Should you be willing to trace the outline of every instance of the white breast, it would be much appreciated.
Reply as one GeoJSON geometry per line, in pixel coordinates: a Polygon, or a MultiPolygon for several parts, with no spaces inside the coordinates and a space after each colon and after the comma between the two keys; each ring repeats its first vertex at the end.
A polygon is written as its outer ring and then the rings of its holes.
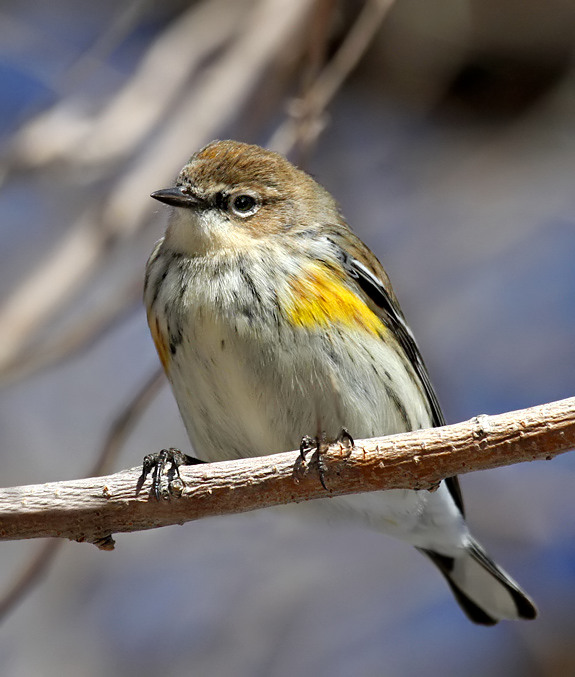
{"type": "MultiPolygon", "coordinates": [[[[329,331],[289,326],[282,317],[279,323],[273,296],[262,296],[259,308],[253,308],[253,297],[243,288],[241,276],[230,270],[209,285],[195,281],[193,269],[185,269],[185,300],[166,324],[177,328],[178,339],[167,372],[196,456],[211,461],[276,453],[298,448],[302,436],[324,432],[333,440],[344,426],[356,439],[388,434],[431,425],[429,410],[420,384],[394,349],[379,337],[348,327],[330,327],[329,331]]],[[[314,501],[313,509],[356,519],[422,547],[441,539],[446,553],[463,542],[466,532],[462,519],[444,485],[437,493],[394,491],[314,501]]],[[[168,290],[182,284],[182,273],[167,284],[157,299],[158,307],[171,311],[168,290]]]]}

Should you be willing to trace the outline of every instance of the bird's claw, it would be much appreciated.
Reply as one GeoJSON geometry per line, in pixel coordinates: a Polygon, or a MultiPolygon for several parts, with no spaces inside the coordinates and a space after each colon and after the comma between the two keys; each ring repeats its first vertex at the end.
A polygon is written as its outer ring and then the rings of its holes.
{"type": "Polygon", "coordinates": [[[325,432],[313,438],[307,435],[303,436],[300,443],[300,459],[302,463],[306,463],[306,455],[314,450],[320,482],[323,488],[327,491],[329,490],[326,484],[325,477],[327,470],[327,466],[323,460],[323,456],[329,447],[326,439],[325,432]]]}
{"type": "Polygon", "coordinates": [[[138,481],[137,491],[140,490],[149,473],[153,471],[152,482],[152,493],[157,500],[167,500],[172,495],[180,496],[185,485],[180,475],[179,467],[183,465],[193,465],[205,462],[188,455],[175,448],[163,449],[159,452],[150,454],[144,457],[142,465],[142,473],[138,481]]]}
{"type": "MultiPolygon", "coordinates": [[[[328,449],[328,444],[325,433],[312,438],[308,435],[302,436],[299,449],[300,455],[299,459],[301,463],[306,463],[306,457],[308,453],[315,451],[315,455],[320,483],[325,490],[330,491],[326,483],[326,478],[328,467],[324,459],[325,454],[328,449]]],[[[336,440],[346,450],[345,459],[351,455],[354,445],[354,439],[346,429],[342,428],[336,440]]]]}

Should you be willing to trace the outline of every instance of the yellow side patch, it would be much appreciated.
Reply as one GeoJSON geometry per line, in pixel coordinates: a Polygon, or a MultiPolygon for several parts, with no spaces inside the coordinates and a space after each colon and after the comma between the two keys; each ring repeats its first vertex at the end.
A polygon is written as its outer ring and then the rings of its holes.
{"type": "Polygon", "coordinates": [[[294,325],[309,328],[322,328],[334,323],[339,323],[349,327],[358,328],[376,335],[381,335],[385,330],[385,326],[375,313],[356,295],[345,286],[342,280],[334,271],[314,265],[303,278],[294,278],[290,284],[290,297],[285,308],[288,319],[294,325]]]}
{"type": "Polygon", "coordinates": [[[158,320],[154,315],[148,313],[148,321],[151,334],[159,356],[160,360],[165,372],[167,373],[169,362],[169,348],[164,335],[160,328],[158,320]]]}

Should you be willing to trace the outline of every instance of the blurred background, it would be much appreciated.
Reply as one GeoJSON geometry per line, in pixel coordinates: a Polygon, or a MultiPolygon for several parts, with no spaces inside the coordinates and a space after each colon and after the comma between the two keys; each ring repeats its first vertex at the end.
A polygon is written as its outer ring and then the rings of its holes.
{"type": "MultiPolygon", "coordinates": [[[[0,465],[2,486],[42,483],[139,465],[143,455],[169,445],[190,450],[174,400],[161,376],[140,298],[146,257],[163,229],[167,210],[149,198],[149,192],[169,185],[191,153],[213,138],[235,138],[276,148],[308,170],[338,198],[350,223],[385,264],[425,357],[449,423],[573,396],[575,379],[575,99],[573,57],[575,7],[567,0],[383,0],[222,0],[146,2],[4,0],[0,9],[0,210],[0,465]]],[[[568,454],[554,460],[464,476],[462,482],[473,532],[536,600],[541,614],[537,621],[476,628],[465,619],[436,570],[407,545],[349,526],[329,527],[264,511],[118,537],[114,553],[75,543],[1,543],[0,602],[6,612],[0,632],[0,673],[5,676],[137,675],[390,677],[426,674],[481,676],[565,676],[575,674],[575,456],[568,454]]]]}

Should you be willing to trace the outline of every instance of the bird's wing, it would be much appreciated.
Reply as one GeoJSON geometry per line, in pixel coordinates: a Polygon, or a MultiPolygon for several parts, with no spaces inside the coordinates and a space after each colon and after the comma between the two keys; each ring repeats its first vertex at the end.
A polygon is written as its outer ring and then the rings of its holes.
{"type": "MultiPolygon", "coordinates": [[[[378,276],[364,264],[339,247],[339,257],[346,272],[353,279],[375,307],[377,313],[383,321],[393,332],[413,367],[422,384],[431,409],[433,425],[437,427],[445,425],[445,420],[436,394],[431,383],[428,372],[413,335],[404,318],[390,285],[388,290],[383,280],[389,280],[385,274],[378,276]]],[[[452,477],[445,480],[451,494],[460,511],[464,514],[463,500],[457,477],[452,477]]],[[[382,266],[373,256],[372,266],[377,269],[382,266]]]]}

